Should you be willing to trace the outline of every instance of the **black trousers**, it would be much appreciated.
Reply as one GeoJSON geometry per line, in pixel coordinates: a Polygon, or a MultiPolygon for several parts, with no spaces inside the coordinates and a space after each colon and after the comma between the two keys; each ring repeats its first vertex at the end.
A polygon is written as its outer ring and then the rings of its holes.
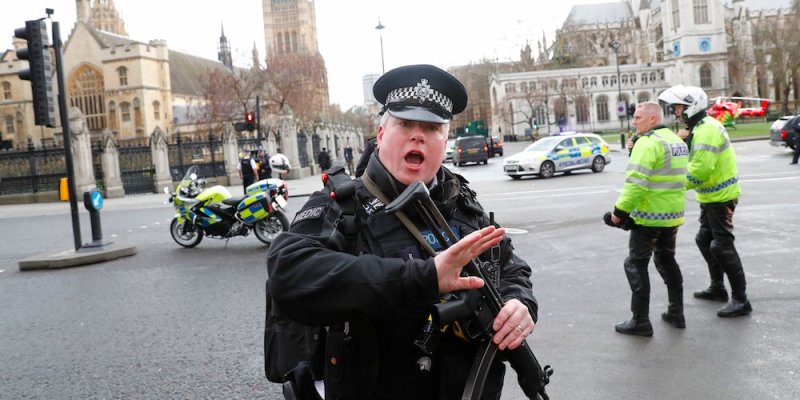
{"type": "Polygon", "coordinates": [[[800,159],[800,132],[796,132],[795,134],[794,143],[795,146],[792,161],[792,163],[798,163],[798,159],[800,159]]]}
{"type": "Polygon", "coordinates": [[[632,292],[631,305],[631,310],[635,316],[649,316],[650,281],[649,283],[648,265],[652,254],[657,269],[668,289],[671,307],[675,306],[674,312],[682,312],[682,298],[683,280],[679,266],[675,260],[676,239],[678,228],[656,228],[637,226],[631,230],[629,242],[629,254],[624,263],[624,269],[632,292]]]}
{"type": "Polygon", "coordinates": [[[732,296],[736,299],[742,301],[746,300],[746,282],[741,261],[734,245],[733,225],[732,221],[735,208],[738,203],[738,198],[724,203],[700,203],[701,212],[699,219],[700,227],[695,240],[700,251],[707,263],[712,283],[723,284],[724,275],[727,274],[731,288],[732,296]]]}

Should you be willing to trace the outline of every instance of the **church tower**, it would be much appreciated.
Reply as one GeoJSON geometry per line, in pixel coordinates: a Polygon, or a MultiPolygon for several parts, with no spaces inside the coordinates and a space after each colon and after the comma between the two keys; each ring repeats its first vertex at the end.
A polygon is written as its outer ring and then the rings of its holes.
{"type": "Polygon", "coordinates": [[[315,8],[314,0],[262,0],[265,41],[267,63],[272,58],[287,54],[310,55],[318,55],[315,8]]]}
{"type": "Polygon", "coordinates": [[[662,11],[663,40],[665,49],[665,61],[673,63],[674,68],[668,70],[667,81],[702,87],[707,93],[709,98],[722,95],[729,95],[729,73],[727,59],[726,15],[724,2],[720,0],[710,0],[702,2],[694,2],[690,0],[670,0],[661,3],[662,11]]]}
{"type": "MultiPolygon", "coordinates": [[[[120,17],[117,11],[113,0],[94,0],[88,20],[88,23],[97,29],[103,31],[126,37],[128,36],[124,26],[124,22],[120,17]]],[[[78,13],[78,21],[82,21],[82,17],[81,12],[84,12],[90,0],[77,0],[78,13]]]]}
{"type": "Polygon", "coordinates": [[[218,53],[218,60],[230,70],[233,70],[232,58],[231,53],[230,46],[226,37],[224,33],[224,28],[221,23],[221,35],[219,40],[218,53]]]}
{"type": "Polygon", "coordinates": [[[318,49],[316,23],[315,4],[313,0],[262,0],[266,56],[266,69],[273,76],[283,77],[286,82],[278,82],[279,86],[293,88],[285,90],[285,100],[299,119],[308,121],[323,116],[329,105],[327,73],[324,60],[318,49]]]}

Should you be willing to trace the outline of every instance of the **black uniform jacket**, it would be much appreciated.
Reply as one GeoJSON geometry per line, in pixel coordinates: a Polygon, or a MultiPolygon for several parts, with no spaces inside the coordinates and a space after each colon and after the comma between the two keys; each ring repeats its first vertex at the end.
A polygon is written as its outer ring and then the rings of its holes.
{"type": "MultiPolygon", "coordinates": [[[[356,188],[357,236],[348,240],[339,227],[343,217],[341,205],[325,191],[315,192],[295,217],[288,232],[283,233],[271,244],[268,256],[269,287],[275,303],[285,316],[307,325],[326,326],[348,322],[354,342],[359,344],[356,382],[362,387],[348,395],[328,396],[336,398],[363,397],[372,398],[423,399],[460,398],[476,346],[447,333],[431,357],[431,371],[421,371],[419,363],[424,354],[412,345],[427,320],[432,307],[440,298],[434,261],[395,216],[384,214],[383,204],[370,193],[359,178],[354,181],[356,188]]],[[[489,221],[463,178],[442,167],[431,190],[431,196],[460,238],[487,225],[489,221]]],[[[501,268],[498,289],[504,300],[516,298],[528,307],[533,318],[537,319],[537,304],[531,290],[530,267],[513,253],[510,241],[507,237],[501,242],[499,259],[494,260],[501,268]]],[[[384,168],[376,156],[372,155],[366,171],[388,198],[395,198],[403,189],[384,168]]],[[[503,369],[501,363],[487,383],[488,392],[496,391],[490,398],[496,398],[502,386],[503,369]]],[[[328,370],[333,367],[329,356],[325,374],[326,388],[333,386],[340,375],[328,370]]],[[[425,227],[414,213],[405,211],[425,235],[425,227]]],[[[353,360],[338,360],[339,367],[353,360]]],[[[329,334],[328,347],[341,345],[331,343],[329,334]]],[[[481,258],[490,260],[488,251],[481,258]]]]}

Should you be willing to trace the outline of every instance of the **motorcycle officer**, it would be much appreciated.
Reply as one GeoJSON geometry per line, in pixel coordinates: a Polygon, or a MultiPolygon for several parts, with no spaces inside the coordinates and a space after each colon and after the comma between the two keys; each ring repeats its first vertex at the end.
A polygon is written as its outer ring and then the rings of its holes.
{"type": "Polygon", "coordinates": [[[694,298],[724,302],[729,299],[724,284],[724,276],[727,275],[731,288],[731,301],[717,312],[719,317],[735,317],[752,313],[752,308],[746,294],[746,280],[741,261],[734,244],[733,216],[741,191],[738,179],[736,156],[726,130],[720,122],[706,114],[708,99],[706,93],[699,87],[676,85],[659,94],[658,99],[668,105],[678,120],[687,124],[687,129],[681,129],[678,133],[690,146],[689,163],[687,169],[687,189],[695,189],[695,197],[701,208],[700,227],[695,239],[698,247],[708,266],[711,282],[708,288],[694,293],[694,298]]]}
{"type": "MultiPolygon", "coordinates": [[[[498,268],[496,284],[505,304],[493,323],[493,340],[500,350],[518,348],[534,328],[538,307],[532,293],[531,268],[513,253],[513,248],[503,229],[492,225],[464,179],[441,166],[451,117],[465,109],[468,97],[464,86],[452,75],[432,65],[414,65],[397,68],[384,74],[373,86],[374,97],[383,104],[376,151],[371,155],[363,176],[352,181],[356,193],[346,199],[341,192],[320,191],[313,194],[292,222],[290,231],[280,235],[270,248],[267,259],[269,286],[274,302],[287,317],[306,325],[327,326],[324,350],[325,399],[460,399],[478,345],[460,338],[454,326],[447,328],[429,355],[414,344],[440,295],[463,289],[478,288],[485,283],[477,277],[460,277],[461,268],[475,255],[498,268]],[[425,182],[437,207],[462,239],[434,257],[423,251],[419,240],[407,230],[394,214],[386,214],[383,203],[374,192],[376,187],[387,199],[395,199],[406,186],[418,181],[425,182]],[[354,204],[354,227],[348,228],[347,204],[354,204]]],[[[498,399],[503,385],[504,364],[495,360],[485,385],[484,398],[498,399]]],[[[415,226],[425,227],[419,215],[409,212],[408,217],[415,226]]]]}

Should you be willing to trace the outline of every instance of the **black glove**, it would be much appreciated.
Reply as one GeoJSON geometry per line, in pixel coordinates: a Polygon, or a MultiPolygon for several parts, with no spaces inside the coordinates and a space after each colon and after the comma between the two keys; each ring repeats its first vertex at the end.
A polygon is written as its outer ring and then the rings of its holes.
{"type": "Polygon", "coordinates": [[[629,213],[623,211],[615,208],[613,214],[620,219],[620,224],[614,224],[612,220],[612,212],[606,212],[603,217],[604,222],[609,226],[621,229],[627,231],[631,229],[636,226],[633,220],[630,218],[629,213]]]}

